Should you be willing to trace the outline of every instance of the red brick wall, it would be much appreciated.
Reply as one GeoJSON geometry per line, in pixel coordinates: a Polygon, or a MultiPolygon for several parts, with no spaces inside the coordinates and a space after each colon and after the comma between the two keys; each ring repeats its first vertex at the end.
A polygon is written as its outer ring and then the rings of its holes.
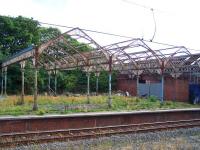
{"type": "Polygon", "coordinates": [[[178,101],[183,101],[188,102],[189,100],[189,84],[188,80],[184,79],[177,79],[176,82],[174,78],[166,77],[165,76],[164,91],[165,89],[164,94],[166,100],[172,100],[176,99],[178,101]]]}
{"type": "Polygon", "coordinates": [[[117,86],[117,90],[120,90],[124,92],[128,91],[131,96],[136,96],[137,91],[136,90],[136,80],[134,79],[129,79],[127,75],[119,75],[118,78],[116,86],[117,86]]]}
{"type": "MultiPolygon", "coordinates": [[[[176,99],[177,101],[188,102],[189,100],[189,83],[187,79],[177,79],[175,83],[175,79],[171,77],[165,77],[164,86],[164,99],[167,100],[172,100],[176,99]]],[[[132,96],[136,96],[137,91],[136,86],[136,79],[129,79],[127,75],[120,75],[118,76],[117,85],[117,90],[126,91],[128,91],[132,96]]],[[[151,82],[160,82],[160,77],[156,76],[158,77],[146,76],[142,76],[141,79],[146,80],[151,80],[151,82]]]]}
{"type": "Polygon", "coordinates": [[[114,112],[99,114],[90,113],[73,115],[68,114],[68,115],[47,116],[27,117],[28,116],[22,117],[1,117],[0,122],[0,133],[2,134],[11,133],[9,134],[17,133],[45,131],[66,130],[75,129],[90,128],[121,125],[140,124],[158,122],[174,121],[181,120],[196,119],[200,119],[200,109],[194,110],[184,110],[180,111],[176,110],[164,111],[163,112],[159,111],[147,111],[140,113],[136,112],[124,113],[112,113],[114,112]]]}

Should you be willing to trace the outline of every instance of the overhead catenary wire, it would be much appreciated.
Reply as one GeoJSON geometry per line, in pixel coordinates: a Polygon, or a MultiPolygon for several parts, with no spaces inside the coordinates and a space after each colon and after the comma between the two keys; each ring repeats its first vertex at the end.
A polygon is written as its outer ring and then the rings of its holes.
{"type": "Polygon", "coordinates": [[[154,10],[155,9],[151,8],[152,13],[154,22],[154,32],[152,37],[150,41],[152,42],[155,36],[157,29],[156,21],[155,17],[154,10]]]}
{"type": "MultiPolygon", "coordinates": [[[[154,39],[156,34],[157,28],[155,16],[154,12],[154,8],[144,5],[137,3],[133,1],[127,0],[122,0],[123,2],[134,5],[140,7],[149,11],[150,10],[152,14],[153,18],[154,25],[154,29],[153,34],[150,40],[152,42],[154,39]]],[[[159,9],[158,11],[160,11],[159,9]]]]}
{"type": "MultiPolygon", "coordinates": [[[[177,46],[175,45],[170,44],[159,42],[153,41],[155,37],[157,29],[157,25],[155,15],[155,10],[156,12],[165,13],[170,13],[163,10],[156,8],[156,9],[146,5],[137,3],[132,0],[121,0],[124,2],[134,5],[138,7],[140,7],[144,9],[150,10],[152,13],[154,24],[154,32],[152,38],[149,40],[142,39],[147,42],[151,42],[164,45],[169,46],[177,46]]],[[[187,48],[187,49],[195,51],[200,51],[200,50],[193,49],[191,48],[187,48]]]]}
{"type": "MultiPolygon", "coordinates": [[[[105,32],[94,30],[88,29],[80,28],[81,30],[95,33],[103,34],[112,36],[116,36],[119,37],[132,39],[133,37],[122,35],[116,34],[105,32]]],[[[61,27],[72,29],[77,27],[74,27],[62,25],[55,24],[43,22],[38,22],[41,24],[49,25],[61,27]]]]}
{"type": "MultiPolygon", "coordinates": [[[[99,31],[90,29],[78,28],[84,31],[95,33],[99,34],[103,34],[105,35],[119,37],[128,39],[132,39],[136,37],[134,37],[123,35],[111,33],[99,31]]],[[[39,21],[40,24],[48,25],[57,27],[61,27],[70,29],[77,28],[75,27],[63,25],[58,24],[50,23],[39,21]]],[[[170,44],[156,41],[152,41],[145,39],[142,38],[143,41],[148,42],[149,42],[162,45],[169,46],[178,46],[176,45],[170,44]]],[[[186,47],[188,48],[187,49],[196,51],[200,51],[200,50],[195,49],[191,48],[186,47]]]]}
{"type": "MultiPolygon", "coordinates": [[[[151,10],[153,7],[142,4],[137,3],[131,0],[121,0],[124,2],[135,5],[136,6],[146,9],[151,10]]],[[[169,13],[165,11],[157,8],[154,8],[155,11],[162,13],[169,13]]]]}

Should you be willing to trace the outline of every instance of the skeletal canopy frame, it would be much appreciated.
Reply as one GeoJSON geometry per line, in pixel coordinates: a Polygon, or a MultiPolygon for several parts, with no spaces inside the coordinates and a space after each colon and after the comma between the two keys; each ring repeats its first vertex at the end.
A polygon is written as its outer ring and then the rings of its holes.
{"type": "Polygon", "coordinates": [[[147,73],[169,74],[174,75],[172,74],[177,74],[195,72],[199,72],[200,66],[199,62],[200,60],[200,53],[193,53],[188,49],[183,46],[166,46],[163,48],[163,44],[159,44],[151,42],[146,41],[142,39],[132,39],[130,40],[112,44],[104,47],[109,54],[109,55],[113,55],[115,58],[113,61],[113,68],[120,71],[137,75],[141,74],[142,72],[147,73]],[[161,45],[162,47],[157,49],[151,47],[160,47],[161,45]]]}
{"type": "MultiPolygon", "coordinates": [[[[93,71],[97,73],[102,70],[106,70],[109,71],[109,106],[111,106],[111,74],[112,70],[116,70],[122,73],[131,74],[136,76],[138,82],[138,76],[144,73],[156,73],[161,75],[163,84],[164,80],[164,74],[170,74],[174,77],[178,76],[185,73],[198,72],[200,71],[200,53],[193,53],[188,49],[183,46],[167,46],[162,44],[151,42],[141,39],[137,38],[112,44],[105,46],[100,45],[87,34],[79,28],[75,28],[62,34],[57,37],[46,42],[36,47],[30,47],[12,56],[2,63],[2,77],[4,74],[4,83],[5,95],[6,93],[7,67],[15,63],[19,63],[20,61],[23,76],[24,69],[26,60],[32,59],[35,70],[35,90],[34,99],[36,103],[37,97],[37,74],[38,68],[43,67],[48,71],[57,70],[69,70],[77,68],[77,67],[87,72],[88,80],[88,101],[89,99],[89,74],[93,71]],[[85,43],[83,44],[75,44],[69,40],[72,39],[76,39],[80,43],[85,43]],[[89,51],[85,52],[80,52],[80,48],[85,48],[86,46],[89,51]]],[[[22,100],[23,98],[24,92],[22,88],[22,100]]],[[[24,81],[22,76],[22,86],[24,81]]],[[[2,79],[2,88],[3,86],[3,77],[2,79]]],[[[35,108],[37,107],[35,103],[35,108]]]]}

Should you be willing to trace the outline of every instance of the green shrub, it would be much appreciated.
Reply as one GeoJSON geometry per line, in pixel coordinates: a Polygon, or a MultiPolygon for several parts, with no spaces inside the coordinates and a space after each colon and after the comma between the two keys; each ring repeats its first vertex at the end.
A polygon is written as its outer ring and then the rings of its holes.
{"type": "Polygon", "coordinates": [[[153,96],[151,96],[146,100],[149,100],[151,102],[156,102],[158,100],[157,97],[153,96]]]}
{"type": "Polygon", "coordinates": [[[36,114],[39,115],[43,115],[47,112],[45,110],[41,109],[37,111],[36,114]]]}

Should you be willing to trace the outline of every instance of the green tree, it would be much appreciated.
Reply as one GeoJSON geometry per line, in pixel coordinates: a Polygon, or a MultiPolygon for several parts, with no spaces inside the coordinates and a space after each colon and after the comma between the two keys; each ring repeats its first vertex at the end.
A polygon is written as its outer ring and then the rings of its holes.
{"type": "MultiPolygon", "coordinates": [[[[15,18],[6,16],[0,16],[0,60],[1,62],[6,59],[10,56],[31,45],[37,46],[51,39],[56,37],[61,34],[60,30],[56,28],[49,28],[41,27],[38,21],[34,20],[31,18],[27,18],[20,16],[15,18]]],[[[57,75],[58,77],[58,92],[62,93],[66,91],[72,92],[85,93],[87,88],[87,80],[86,73],[78,69],[67,71],[59,71],[57,75]]],[[[21,92],[21,79],[20,64],[15,64],[8,67],[8,93],[17,94],[21,92]]],[[[31,60],[26,62],[25,77],[25,94],[33,94],[33,84],[34,78],[33,66],[31,60]]],[[[46,71],[42,68],[40,68],[38,76],[38,91],[43,92],[47,91],[48,76],[46,71]]],[[[82,43],[77,40],[70,37],[66,35],[65,37],[69,43],[75,47],[78,47],[78,51],[83,52],[91,51],[94,49],[86,44],[82,43]]],[[[108,92],[108,73],[105,71],[101,71],[99,78],[99,92],[108,92]]],[[[96,92],[96,78],[93,72],[90,79],[91,92],[96,92]]],[[[116,81],[116,72],[113,72],[112,79],[112,88],[114,89],[116,81]]],[[[68,46],[64,44],[62,45],[69,53],[73,54],[77,52],[75,52],[68,46]]],[[[50,83],[54,86],[54,80],[50,83]]]]}
{"type": "MultiPolygon", "coordinates": [[[[31,19],[20,16],[15,18],[13,17],[4,16],[0,16],[0,60],[1,62],[6,59],[10,56],[31,45],[35,45],[36,46],[44,42],[48,41],[48,40],[57,36],[61,33],[57,28],[48,28],[40,27],[39,23],[31,18],[31,19]]],[[[8,67],[8,93],[14,94],[19,93],[20,93],[21,89],[21,77],[20,66],[19,64],[15,64],[8,67]]],[[[32,69],[33,68],[32,63],[33,62],[27,61],[26,65],[25,74],[25,91],[27,94],[31,94],[33,90],[33,75],[34,73],[32,69]]],[[[44,91],[46,87],[45,88],[46,75],[44,70],[40,70],[40,73],[38,77],[38,81],[39,91],[44,91]]]]}
{"type": "Polygon", "coordinates": [[[31,19],[20,16],[15,18],[14,17],[0,16],[0,48],[3,53],[3,54],[8,55],[15,53],[22,49],[26,48],[30,45],[33,44],[37,45],[39,42],[39,23],[31,18],[31,19]]]}
{"type": "Polygon", "coordinates": [[[48,41],[49,40],[54,38],[61,34],[60,30],[56,28],[48,27],[50,28],[40,27],[39,30],[39,42],[40,44],[48,41]]]}

